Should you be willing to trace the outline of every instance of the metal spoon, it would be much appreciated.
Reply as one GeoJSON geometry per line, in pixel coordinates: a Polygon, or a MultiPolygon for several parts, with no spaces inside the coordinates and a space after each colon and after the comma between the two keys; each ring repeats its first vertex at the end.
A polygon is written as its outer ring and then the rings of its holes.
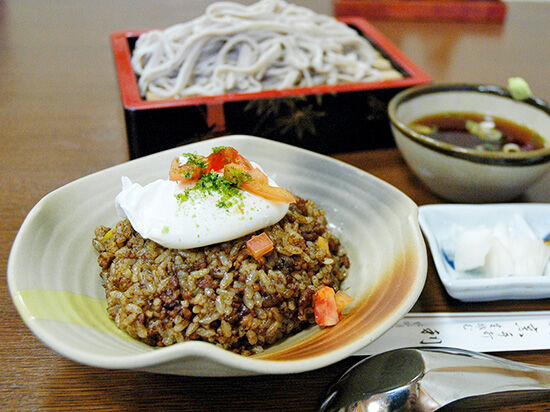
{"type": "Polygon", "coordinates": [[[535,391],[550,389],[550,368],[515,362],[484,354],[459,349],[435,347],[397,349],[366,358],[351,368],[334,384],[330,387],[325,399],[320,408],[321,412],[336,411],[434,411],[454,401],[470,397],[495,393],[515,391],[535,391]]]}

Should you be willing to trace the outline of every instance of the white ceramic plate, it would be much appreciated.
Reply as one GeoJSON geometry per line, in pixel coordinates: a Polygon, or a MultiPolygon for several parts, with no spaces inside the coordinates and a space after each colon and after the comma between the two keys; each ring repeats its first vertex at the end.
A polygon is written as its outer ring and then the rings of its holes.
{"type": "Polygon", "coordinates": [[[352,166],[318,154],[270,140],[247,136],[228,136],[177,148],[125,163],[80,179],[47,195],[31,210],[15,239],[8,263],[8,282],[13,301],[26,324],[47,346],[75,361],[103,368],[134,369],[173,374],[207,376],[295,373],[323,367],[347,357],[379,337],[407,313],[416,301],[424,285],[427,267],[426,250],[417,221],[418,209],[410,199],[390,185],[352,166]],[[99,225],[112,225],[118,221],[113,199],[119,191],[121,176],[128,176],[134,181],[144,184],[158,178],[165,178],[172,158],[184,152],[209,153],[213,146],[233,146],[248,158],[256,161],[283,186],[305,198],[312,199],[325,211],[334,231],[341,237],[350,258],[351,267],[343,288],[355,298],[349,314],[333,328],[311,327],[255,356],[243,357],[206,342],[187,342],[156,349],[134,340],[117,329],[108,317],[96,259],[97,255],[91,244],[94,229],[99,225]]]}
{"type": "Polygon", "coordinates": [[[419,211],[419,220],[422,230],[428,241],[436,269],[445,288],[450,295],[459,300],[472,302],[479,301],[491,301],[505,299],[533,299],[550,297],[550,276],[524,277],[484,277],[472,278],[456,272],[444,252],[450,233],[451,227],[455,224],[468,228],[484,225],[489,227],[494,226],[498,223],[510,221],[516,215],[523,217],[539,239],[543,239],[550,231],[550,204],[530,204],[509,204],[463,205],[457,204],[420,206],[419,211]]]}

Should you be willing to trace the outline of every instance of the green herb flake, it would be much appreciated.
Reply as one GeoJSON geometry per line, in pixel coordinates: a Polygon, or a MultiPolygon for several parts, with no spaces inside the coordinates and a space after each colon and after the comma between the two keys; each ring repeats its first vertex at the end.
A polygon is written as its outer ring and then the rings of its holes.
{"type": "Polygon", "coordinates": [[[229,170],[229,175],[228,179],[238,187],[243,183],[252,179],[251,175],[250,174],[245,172],[244,169],[239,169],[233,168],[229,170]]]}
{"type": "Polygon", "coordinates": [[[217,153],[227,148],[225,147],[227,146],[217,146],[212,148],[212,153],[217,153]]]}
{"type": "Polygon", "coordinates": [[[202,169],[206,169],[207,168],[207,164],[204,158],[204,157],[194,153],[183,153],[182,156],[187,158],[188,160],[187,162],[192,165],[196,166],[202,169]]]}
{"type": "Polygon", "coordinates": [[[115,231],[114,229],[116,228],[113,228],[111,229],[107,232],[105,234],[102,239],[102,240],[106,240],[110,239],[113,235],[115,231]]]}
{"type": "Polygon", "coordinates": [[[227,209],[240,203],[242,203],[242,193],[237,184],[213,171],[206,174],[203,174],[193,187],[186,189],[184,193],[179,193],[175,195],[177,200],[180,205],[190,198],[191,193],[195,193],[199,196],[207,196],[216,193],[221,194],[221,199],[217,202],[216,206],[220,208],[225,208],[227,209]]]}
{"type": "Polygon", "coordinates": [[[185,192],[176,194],[175,197],[179,205],[181,205],[181,204],[189,199],[189,189],[186,189],[185,192]]]}
{"type": "Polygon", "coordinates": [[[167,226],[163,226],[161,230],[161,231],[163,234],[167,234],[169,231],[169,227],[167,226]]]}

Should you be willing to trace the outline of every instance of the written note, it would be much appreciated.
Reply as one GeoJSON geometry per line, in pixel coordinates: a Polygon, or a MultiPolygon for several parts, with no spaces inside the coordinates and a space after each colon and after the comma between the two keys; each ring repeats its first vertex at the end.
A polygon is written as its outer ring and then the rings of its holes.
{"type": "Polygon", "coordinates": [[[358,355],[374,354],[401,347],[420,346],[443,346],[454,347],[482,352],[489,352],[550,349],[550,311],[543,312],[451,313],[437,313],[409,314],[377,340],[356,353],[358,355]]]}

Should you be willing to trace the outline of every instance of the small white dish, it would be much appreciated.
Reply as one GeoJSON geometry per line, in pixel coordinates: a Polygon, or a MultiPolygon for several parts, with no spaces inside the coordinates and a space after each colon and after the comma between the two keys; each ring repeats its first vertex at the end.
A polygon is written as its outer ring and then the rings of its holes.
{"type": "Polygon", "coordinates": [[[516,215],[521,216],[533,230],[538,238],[543,239],[550,233],[550,204],[533,204],[489,204],[485,205],[449,204],[420,206],[419,211],[419,223],[428,242],[437,271],[442,282],[449,295],[462,301],[471,302],[517,299],[537,299],[550,297],[550,278],[547,267],[546,276],[518,277],[493,277],[469,276],[454,270],[453,263],[444,252],[452,228],[455,224],[468,228],[472,228],[483,225],[490,227],[504,221],[510,220],[516,215]]]}
{"type": "Polygon", "coordinates": [[[25,219],[13,244],[8,263],[7,278],[11,296],[22,318],[31,331],[49,347],[72,360],[95,367],[142,370],[159,373],[200,376],[223,376],[297,373],[324,367],[351,355],[385,333],[411,309],[423,289],[427,270],[427,254],[418,223],[418,209],[412,200],[392,186],[350,165],[303,149],[266,139],[239,135],[207,140],[140,158],[96,173],[59,188],[39,201],[25,219]],[[183,152],[208,153],[214,146],[233,146],[246,157],[257,162],[284,187],[301,196],[315,201],[317,206],[325,210],[333,232],[338,234],[347,250],[351,265],[342,287],[355,298],[346,316],[333,328],[311,327],[253,356],[245,357],[205,342],[191,341],[160,348],[153,348],[133,339],[116,328],[107,314],[104,291],[100,280],[96,254],[91,243],[94,229],[99,225],[111,225],[118,221],[113,200],[120,189],[122,175],[142,184],[166,177],[171,160],[183,152]]]}

